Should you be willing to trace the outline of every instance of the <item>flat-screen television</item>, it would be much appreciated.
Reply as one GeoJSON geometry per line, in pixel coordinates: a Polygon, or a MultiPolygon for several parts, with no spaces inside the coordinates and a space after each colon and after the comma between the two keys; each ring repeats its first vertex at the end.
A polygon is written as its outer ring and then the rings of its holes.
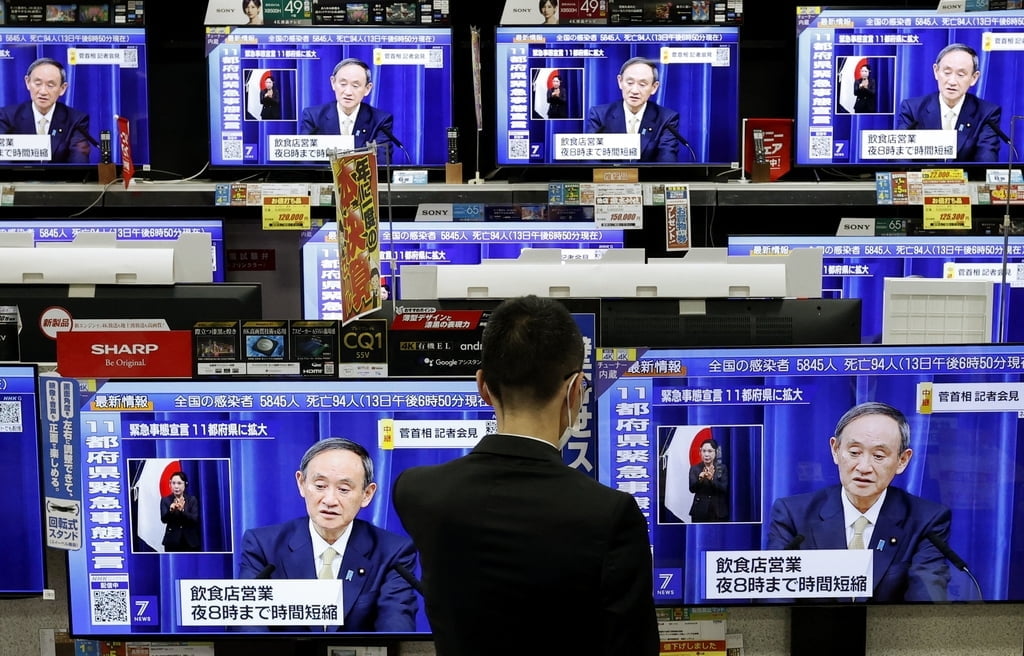
{"type": "Polygon", "coordinates": [[[797,248],[819,248],[823,249],[822,296],[827,299],[857,298],[862,300],[861,343],[879,343],[882,338],[884,283],[886,277],[917,277],[961,280],[982,279],[995,281],[993,341],[1024,341],[1024,322],[1019,314],[1024,308],[1024,303],[1016,302],[1024,291],[1024,237],[1010,236],[1008,246],[1007,287],[1002,287],[1003,236],[958,236],[954,238],[926,236],[868,237],[746,236],[730,235],[727,254],[737,256],[783,255],[797,248]],[[999,307],[1005,307],[1008,313],[1003,336],[998,334],[999,307]]]}
{"type": "MultiPolygon", "coordinates": [[[[1018,82],[1024,54],[1016,40],[1024,10],[938,14],[934,9],[813,7],[797,7],[795,164],[807,166],[865,165],[877,167],[928,165],[946,161],[961,164],[1008,163],[1010,156],[1011,117],[1024,114],[1024,92],[1018,82]],[[955,106],[955,117],[946,126],[943,106],[955,106]],[[956,44],[951,52],[943,53],[944,48],[956,44]],[[945,105],[940,106],[940,91],[945,105]]],[[[1024,132],[1019,125],[1014,136],[1017,161],[1024,145],[1024,132]]]]}
{"type": "Polygon", "coordinates": [[[378,149],[378,165],[385,166],[389,155],[393,166],[442,167],[448,160],[447,128],[453,124],[452,89],[452,37],[451,28],[421,27],[263,27],[207,28],[211,165],[219,167],[327,167],[329,150],[359,148],[371,143],[395,145],[378,149]],[[357,101],[360,107],[342,136],[342,118],[357,101]],[[335,72],[337,65],[352,59],[362,63],[347,63],[335,72]]]}
{"type": "MultiPolygon", "coordinates": [[[[592,223],[574,222],[417,222],[382,224],[380,231],[382,283],[390,298],[401,298],[401,270],[405,267],[419,265],[478,264],[485,259],[517,259],[524,248],[561,248],[563,260],[599,259],[605,249],[624,247],[624,230],[599,228],[592,223]]],[[[302,245],[302,263],[303,317],[307,319],[341,319],[341,295],[336,222],[328,222],[302,245]]]]}
{"type": "Polygon", "coordinates": [[[93,286],[89,294],[65,284],[0,284],[0,305],[18,306],[22,325],[19,337],[21,360],[27,362],[56,362],[56,336],[58,332],[71,329],[77,319],[162,320],[170,330],[190,330],[195,322],[262,319],[262,286],[258,283],[178,283],[171,285],[106,284],[93,286]]]}
{"type": "Polygon", "coordinates": [[[0,569],[0,597],[40,595],[47,586],[47,577],[45,563],[41,450],[42,446],[39,423],[38,392],[36,366],[30,364],[0,363],[0,440],[3,455],[0,459],[0,474],[5,482],[11,502],[0,505],[0,519],[9,535],[4,548],[4,565],[0,569]]]}
{"type": "Polygon", "coordinates": [[[716,349],[599,349],[596,375],[599,481],[632,493],[648,517],[654,560],[657,602],[666,605],[909,603],[1024,600],[1024,528],[1019,521],[1024,481],[1024,357],[1020,345],[878,345],[716,349]],[[872,524],[862,552],[850,554],[843,499],[874,499],[890,479],[878,514],[866,513],[872,524]],[[910,454],[904,453],[894,419],[863,416],[848,423],[835,453],[830,441],[843,414],[862,403],[882,403],[899,411],[907,420],[910,454]],[[884,440],[865,436],[865,420],[884,440]],[[708,463],[717,491],[706,488],[708,463]]]}
{"type": "MultiPolygon", "coordinates": [[[[351,380],[316,382],[248,381],[104,382],[83,402],[81,410],[84,505],[83,549],[68,553],[70,628],[75,636],[128,636],[150,638],[190,635],[247,636],[183,611],[181,580],[238,578],[244,530],[306,517],[306,506],[295,485],[302,454],[317,441],[331,437],[349,437],[366,447],[373,461],[376,493],[358,517],[393,532],[405,534],[391,504],[391,486],[398,473],[413,465],[440,463],[467,453],[481,436],[494,430],[494,412],[479,396],[474,378],[351,380]],[[160,498],[167,493],[166,480],[175,471],[186,472],[189,494],[198,497],[199,550],[169,553],[163,545],[165,528],[160,519],[160,498]],[[92,485],[102,476],[116,485],[92,485]],[[110,463],[109,470],[91,466],[96,462],[110,463]],[[116,517],[99,509],[118,508],[116,517]]],[[[417,598],[416,624],[407,630],[378,632],[364,626],[320,635],[344,642],[346,636],[430,638],[422,600],[417,598]]],[[[375,561],[350,574],[343,593],[356,599],[361,580],[376,580],[375,561]]],[[[308,627],[292,625],[272,634],[312,637],[308,627]]],[[[276,563],[279,579],[286,565],[280,559],[276,563]]],[[[248,627],[267,635],[268,627],[248,627]]]]}
{"type": "Polygon", "coordinates": [[[134,241],[147,240],[174,240],[186,233],[201,232],[211,234],[211,263],[214,282],[223,282],[225,278],[225,256],[223,219],[148,219],[126,218],[92,219],[42,218],[23,220],[0,220],[0,233],[31,232],[35,245],[72,242],[81,233],[110,233],[118,240],[134,241]]]}
{"type": "Polygon", "coordinates": [[[622,346],[641,345],[655,347],[771,345],[808,344],[860,344],[862,304],[857,298],[823,299],[715,298],[699,299],[650,298],[602,299],[600,319],[600,346],[622,346]]]}
{"type": "Polygon", "coordinates": [[[611,27],[571,26],[555,27],[509,26],[496,28],[497,165],[501,166],[629,164],[656,165],[729,165],[739,158],[739,27],[720,26],[623,26],[611,27]],[[641,105],[642,111],[635,126],[629,124],[641,105]]]}
{"type": "Polygon", "coordinates": [[[0,134],[4,135],[0,155],[0,168],[85,167],[101,162],[101,146],[105,132],[111,137],[111,162],[123,164],[117,122],[118,116],[128,119],[132,162],[138,167],[148,166],[150,162],[147,56],[144,28],[138,27],[88,26],[60,27],[51,24],[28,27],[0,27],[0,85],[0,134]],[[46,123],[40,126],[37,114],[47,114],[46,123]]]}

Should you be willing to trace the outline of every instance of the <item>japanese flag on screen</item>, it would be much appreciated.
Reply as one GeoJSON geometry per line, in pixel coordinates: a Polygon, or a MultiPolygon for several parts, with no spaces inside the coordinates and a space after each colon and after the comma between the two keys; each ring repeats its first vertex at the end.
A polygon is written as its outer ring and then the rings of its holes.
{"type": "Polygon", "coordinates": [[[263,88],[264,81],[272,75],[270,69],[251,69],[246,84],[246,96],[247,100],[246,109],[247,113],[254,119],[260,120],[262,110],[262,106],[260,96],[260,92],[263,88]]]}
{"type": "Polygon", "coordinates": [[[138,537],[157,552],[165,551],[162,543],[165,527],[160,517],[160,499],[170,493],[170,476],[182,468],[179,459],[158,458],[144,460],[132,484],[132,498],[137,504],[136,516],[137,520],[136,532],[138,537]]]}
{"type": "Polygon", "coordinates": [[[665,492],[664,501],[667,508],[680,519],[688,521],[694,495],[689,489],[689,468],[700,461],[700,445],[704,440],[712,438],[712,429],[708,426],[680,426],[673,429],[671,440],[662,457],[665,458],[665,492]]]}
{"type": "Polygon", "coordinates": [[[856,86],[859,81],[859,73],[861,66],[867,64],[867,58],[846,57],[839,74],[839,104],[843,109],[849,113],[854,113],[856,100],[855,91],[856,86]]]}
{"type": "Polygon", "coordinates": [[[534,111],[543,118],[548,118],[548,112],[549,106],[547,98],[548,91],[553,85],[552,81],[554,77],[558,75],[558,69],[546,68],[536,69],[536,77],[534,78],[533,99],[533,103],[534,111]]]}

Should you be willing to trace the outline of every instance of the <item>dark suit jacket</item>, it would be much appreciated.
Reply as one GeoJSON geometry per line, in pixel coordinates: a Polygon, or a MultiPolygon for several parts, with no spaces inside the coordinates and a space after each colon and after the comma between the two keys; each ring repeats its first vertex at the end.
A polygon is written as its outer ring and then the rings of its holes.
{"type": "MultiPolygon", "coordinates": [[[[354,147],[361,148],[372,141],[387,149],[385,153],[391,153],[392,145],[388,133],[393,134],[393,114],[375,108],[364,101],[360,106],[353,129],[354,147]]],[[[317,134],[334,135],[341,134],[337,102],[332,102],[303,109],[299,134],[317,134]]]]}
{"type": "Polygon", "coordinates": [[[410,468],[396,478],[392,497],[395,509],[420,552],[427,610],[438,656],[542,656],[567,654],[657,656],[659,644],[653,597],[652,565],[646,521],[635,500],[628,494],[607,487],[563,464],[560,453],[548,444],[516,436],[488,435],[467,455],[441,465],[410,468]]]}
{"type": "Polygon", "coordinates": [[[281,118],[281,110],[279,96],[280,90],[275,87],[273,95],[267,96],[267,89],[260,90],[260,101],[262,106],[260,118],[263,120],[277,120],[281,118]]]}
{"type": "MultiPolygon", "coordinates": [[[[85,135],[89,130],[89,115],[58,101],[54,107],[50,125],[51,139],[51,162],[62,163],[89,163],[90,144],[85,135]]],[[[37,129],[30,101],[0,108],[0,134],[35,134],[37,129]]]]}
{"type": "Polygon", "coordinates": [[[876,81],[874,77],[868,77],[868,83],[867,87],[862,87],[859,79],[855,82],[854,91],[856,99],[854,108],[854,112],[859,113],[873,113],[877,112],[877,104],[876,81]]]}
{"type": "Polygon", "coordinates": [[[547,118],[552,119],[563,118],[567,118],[568,114],[567,107],[567,93],[564,87],[560,87],[558,95],[553,95],[553,89],[549,89],[547,93],[547,100],[549,105],[547,114],[547,118]]]}
{"type": "MultiPolygon", "coordinates": [[[[944,540],[949,541],[951,511],[946,507],[890,486],[871,538],[874,556],[873,563],[874,593],[870,601],[890,602],[899,601],[946,601],[950,574],[946,560],[936,547],[924,536],[933,531],[944,540]]],[[[804,535],[800,549],[846,549],[847,543],[840,484],[817,491],[778,499],[773,504],[768,536],[768,549],[783,549],[795,535],[804,535]]]]}
{"type": "Polygon", "coordinates": [[[173,494],[161,498],[160,506],[161,516],[161,521],[166,524],[165,533],[162,543],[167,551],[201,551],[201,538],[199,526],[199,502],[197,497],[185,494],[185,506],[183,511],[171,511],[170,506],[173,499],[173,494]]]}
{"type": "MultiPolygon", "coordinates": [[[[411,633],[415,631],[418,601],[415,590],[393,569],[396,563],[402,564],[412,573],[416,567],[416,556],[410,539],[382,529],[364,520],[355,519],[338,575],[343,581],[344,624],[338,631],[411,633]]],[[[308,515],[281,524],[247,530],[243,536],[238,578],[253,579],[269,564],[276,566],[270,579],[317,579],[308,515]]],[[[302,627],[286,627],[290,631],[302,627]]]]}
{"type": "MultiPolygon", "coordinates": [[[[957,155],[955,160],[965,162],[998,161],[998,154],[1002,141],[989,122],[998,124],[1001,117],[1001,106],[983,100],[968,92],[965,97],[957,123],[957,155]]],[[[943,123],[938,92],[902,101],[895,129],[941,129],[943,123]]]]}
{"type": "MultiPolygon", "coordinates": [[[[661,106],[648,100],[640,127],[641,155],[639,161],[676,162],[680,143],[676,136],[665,126],[669,125],[678,132],[679,128],[679,114],[675,111],[661,106]]],[[[586,131],[590,133],[626,133],[626,123],[623,102],[620,100],[615,102],[591,107],[588,113],[586,131]]]]}
{"type": "Polygon", "coordinates": [[[700,475],[703,470],[703,463],[699,463],[690,467],[689,474],[689,490],[695,495],[690,510],[691,521],[696,522],[715,522],[728,521],[729,515],[729,481],[727,467],[721,463],[716,463],[714,476],[711,481],[700,479],[700,475]]]}

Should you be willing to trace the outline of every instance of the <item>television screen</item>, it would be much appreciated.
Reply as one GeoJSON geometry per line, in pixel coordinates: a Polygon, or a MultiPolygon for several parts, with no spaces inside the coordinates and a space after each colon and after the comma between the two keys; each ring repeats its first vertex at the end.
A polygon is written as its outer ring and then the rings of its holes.
{"type": "Polygon", "coordinates": [[[658,298],[602,299],[600,321],[600,346],[619,346],[640,345],[656,347],[770,345],[807,344],[860,344],[862,304],[859,299],[806,299],[728,298],[688,299],[658,298]]]}
{"type": "Polygon", "coordinates": [[[633,494],[649,519],[658,603],[669,605],[709,605],[767,603],[911,602],[1024,600],[1024,578],[1019,570],[1024,550],[1024,532],[1019,521],[1024,465],[1024,429],[1022,425],[1024,362],[1020,345],[890,346],[871,345],[717,349],[599,349],[596,375],[599,481],[633,494]],[[872,522],[860,539],[865,549],[851,554],[855,531],[845,520],[860,510],[872,522]],[[840,418],[856,405],[858,415],[837,430],[840,418]],[[905,418],[909,452],[903,446],[899,414],[905,418]]]}
{"type": "Polygon", "coordinates": [[[629,25],[614,27],[496,27],[497,165],[557,164],[586,165],[624,163],[650,165],[662,164],[729,165],[739,158],[739,28],[722,26],[672,26],[642,27],[629,25]]]}
{"type": "Polygon", "coordinates": [[[175,240],[183,233],[200,232],[209,233],[211,237],[213,282],[223,282],[225,277],[225,258],[223,220],[219,219],[153,219],[131,218],[96,219],[40,219],[25,220],[0,220],[0,233],[32,232],[35,245],[72,242],[79,234],[96,232],[111,233],[119,240],[175,240]]]}
{"type": "MultiPolygon", "coordinates": [[[[560,248],[564,259],[599,259],[604,249],[624,247],[624,230],[597,228],[593,223],[571,222],[413,222],[382,225],[380,235],[382,274],[382,286],[387,289],[390,298],[401,298],[400,268],[416,265],[478,264],[485,259],[517,259],[523,248],[560,248]]],[[[342,319],[336,222],[325,223],[302,247],[303,317],[307,319],[342,319]]]]}
{"type": "Polygon", "coordinates": [[[0,438],[3,454],[0,458],[0,472],[12,503],[0,504],[0,520],[10,536],[4,547],[4,565],[0,569],[0,596],[19,596],[40,595],[46,586],[41,458],[37,381],[35,365],[0,363],[0,438]]]}
{"type": "MultiPolygon", "coordinates": [[[[1024,93],[1018,83],[1019,71],[1024,64],[1024,53],[1017,39],[1024,10],[936,14],[935,9],[849,9],[838,7],[797,7],[797,99],[795,128],[796,164],[811,166],[856,165],[882,166],[952,162],[974,164],[1010,161],[1011,117],[1024,113],[1024,93]]],[[[1015,131],[1016,153],[1024,147],[1024,130],[1015,131]]]]}
{"type": "MultiPolygon", "coordinates": [[[[996,282],[994,305],[999,308],[1003,298],[1002,277],[1003,238],[994,236],[958,236],[954,241],[947,237],[917,236],[875,237],[733,236],[728,240],[728,254],[738,256],[783,255],[795,248],[819,248],[823,249],[822,296],[827,299],[857,298],[862,300],[861,343],[880,343],[882,336],[885,277],[916,277],[966,280],[983,279],[996,282]]],[[[1023,305],[1014,301],[1022,291],[1024,254],[1024,238],[1010,235],[1008,246],[1007,287],[1004,292],[1010,296],[1007,308],[1014,316],[1004,323],[1004,336],[998,337],[998,311],[993,312],[994,320],[993,331],[994,341],[1024,341],[1024,326],[1015,309],[1023,305]]]]}
{"type": "MultiPolygon", "coordinates": [[[[483,402],[473,379],[395,379],[370,381],[105,382],[83,404],[81,414],[85,508],[118,509],[117,516],[91,509],[84,517],[83,548],[68,555],[71,632],[77,636],[114,635],[122,636],[221,635],[229,630],[222,624],[203,624],[182,609],[179,580],[239,578],[244,530],[306,517],[306,507],[296,488],[295,474],[303,453],[316,442],[329,437],[349,437],[367,448],[374,464],[375,495],[357,517],[393,532],[405,535],[389,498],[395,475],[410,466],[443,462],[468,452],[480,437],[494,429],[494,410],[483,402]],[[163,544],[166,529],[160,518],[160,499],[168,489],[166,480],[174,471],[186,472],[189,494],[198,498],[198,548],[188,552],[169,552],[163,544]],[[95,467],[88,463],[112,463],[110,468],[95,467]],[[103,477],[113,485],[92,485],[103,477]]],[[[357,603],[361,576],[371,581],[380,574],[367,556],[368,565],[352,574],[343,591],[357,603]]],[[[421,598],[414,627],[390,632],[430,637],[421,598]]],[[[309,635],[309,626],[277,626],[282,632],[309,635]]],[[[341,630],[343,635],[375,633],[364,625],[341,630]]],[[[565,450],[586,462],[587,450],[565,450]]],[[[279,559],[276,580],[287,565],[279,559]]]]}
{"type": "MultiPolygon", "coordinates": [[[[0,167],[59,167],[84,166],[101,162],[101,143],[108,132],[113,144],[118,144],[117,117],[128,118],[132,161],[138,167],[150,164],[149,117],[147,94],[147,53],[143,28],[117,27],[58,27],[47,25],[35,27],[0,27],[0,105],[0,134],[4,135],[0,149],[0,167]]],[[[121,147],[112,147],[111,162],[122,164],[121,147]]]]}
{"type": "Polygon", "coordinates": [[[92,286],[92,295],[82,295],[69,284],[0,284],[0,305],[18,306],[23,326],[19,337],[21,360],[28,362],[56,362],[56,336],[59,331],[69,330],[76,320],[96,319],[149,320],[163,322],[170,330],[191,330],[195,322],[262,319],[262,289],[260,283],[179,283],[172,285],[105,284],[92,286]]]}
{"type": "MultiPolygon", "coordinates": [[[[327,167],[328,150],[360,148],[372,142],[389,147],[392,165],[442,167],[447,161],[447,127],[452,126],[452,38],[450,28],[346,27],[265,27],[207,28],[209,81],[211,165],[225,167],[327,167]]],[[[388,147],[378,152],[378,164],[387,164],[388,147]]]]}

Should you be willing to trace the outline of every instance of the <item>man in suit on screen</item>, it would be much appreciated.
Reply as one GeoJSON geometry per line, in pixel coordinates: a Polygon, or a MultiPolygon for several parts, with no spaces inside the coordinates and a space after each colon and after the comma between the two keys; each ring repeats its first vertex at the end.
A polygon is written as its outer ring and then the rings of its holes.
{"type": "Polygon", "coordinates": [[[955,160],[963,162],[982,162],[997,161],[1001,140],[996,128],[1001,118],[1001,106],[981,99],[969,91],[980,79],[979,58],[973,48],[961,43],[955,43],[947,46],[940,51],[933,65],[933,72],[939,91],[902,101],[896,123],[896,129],[940,129],[957,130],[957,147],[955,160]]]}
{"type": "Polygon", "coordinates": [[[786,549],[797,543],[801,549],[872,548],[874,587],[870,601],[946,601],[950,573],[945,557],[927,536],[931,533],[948,544],[951,514],[948,508],[890,485],[897,474],[903,473],[911,458],[909,422],[901,411],[884,403],[866,402],[853,407],[841,417],[830,440],[832,457],[839,470],[840,484],[812,492],[776,499],[772,507],[767,549],[786,549]]]}
{"type": "Polygon", "coordinates": [[[363,101],[370,93],[373,87],[371,68],[364,62],[354,58],[348,58],[339,62],[335,67],[330,78],[332,88],[335,94],[336,101],[303,109],[299,133],[314,135],[353,135],[354,148],[362,148],[372,141],[385,148],[388,157],[391,152],[391,138],[393,127],[393,116],[389,113],[376,108],[363,101]]]}
{"type": "Polygon", "coordinates": [[[606,486],[563,463],[561,451],[584,403],[584,341],[569,311],[554,299],[529,296],[507,300],[493,311],[484,330],[477,384],[482,399],[496,410],[497,433],[484,436],[469,454],[444,464],[409,468],[396,479],[392,496],[396,512],[420,552],[427,612],[439,656],[552,656],[564,654],[656,656],[660,645],[653,601],[652,563],[646,520],[632,495],[606,486]]]}
{"type": "Polygon", "coordinates": [[[650,99],[660,86],[658,69],[654,62],[642,57],[635,57],[628,60],[621,66],[617,81],[623,100],[591,107],[588,113],[586,129],[587,133],[631,133],[640,135],[640,161],[655,162],[676,162],[680,143],[677,136],[679,131],[679,115],[676,111],[659,105],[650,99]]]}
{"type": "Polygon", "coordinates": [[[61,163],[88,163],[91,148],[89,140],[89,115],[59,101],[68,88],[65,66],[53,58],[44,57],[35,60],[30,64],[24,79],[31,100],[0,108],[0,134],[37,134],[50,136],[51,148],[50,162],[61,163]]]}
{"type": "Polygon", "coordinates": [[[308,515],[279,524],[247,530],[243,534],[239,578],[307,579],[338,578],[343,580],[344,625],[332,628],[341,631],[410,633],[416,631],[417,594],[410,583],[396,569],[396,565],[411,573],[416,567],[416,556],[411,540],[355,517],[359,510],[368,506],[376,490],[372,461],[364,446],[344,438],[330,438],[315,443],[303,456],[296,479],[300,495],[304,498],[308,515]]]}

